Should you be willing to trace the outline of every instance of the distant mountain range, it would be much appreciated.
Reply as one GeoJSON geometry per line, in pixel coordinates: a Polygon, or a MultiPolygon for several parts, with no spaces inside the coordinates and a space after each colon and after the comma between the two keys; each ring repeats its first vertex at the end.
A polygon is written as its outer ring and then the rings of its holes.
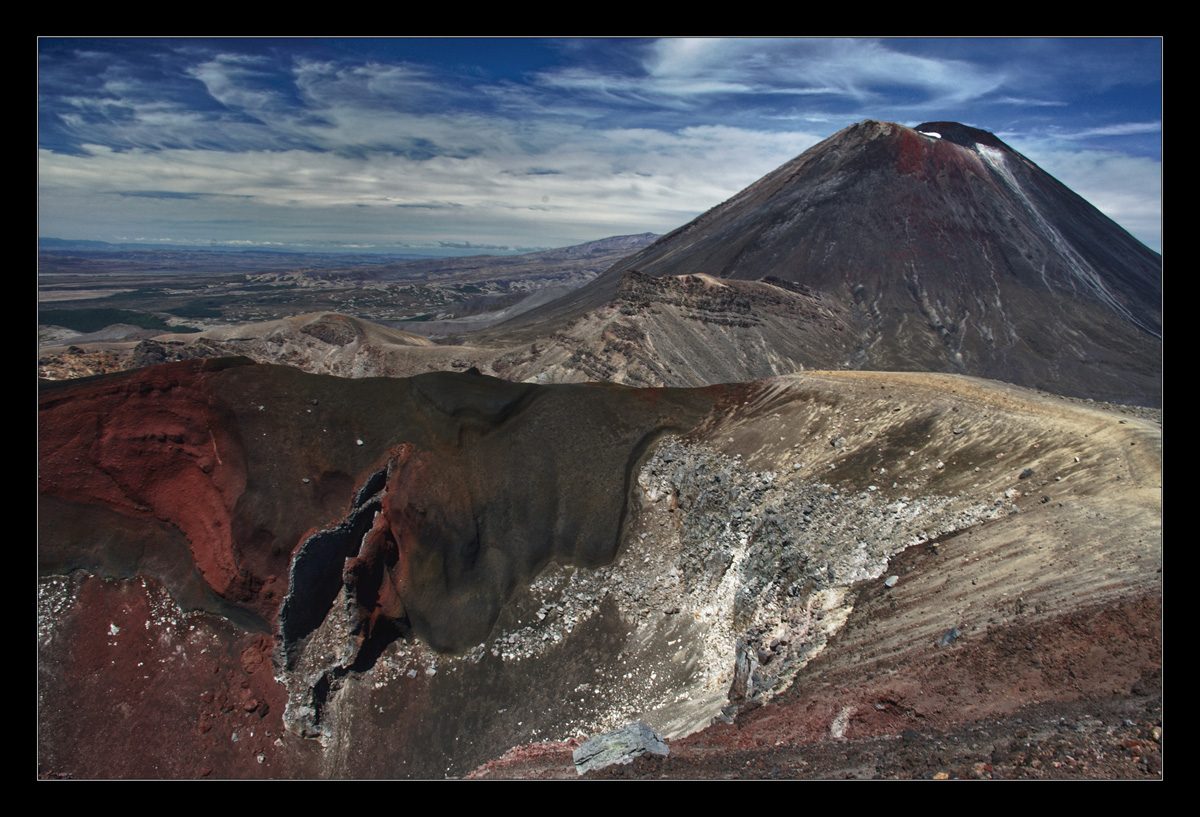
{"type": "Polygon", "coordinates": [[[600,255],[624,249],[630,252],[640,249],[659,237],[651,232],[638,235],[611,237],[563,248],[517,252],[483,251],[465,254],[462,248],[452,251],[459,254],[424,252],[370,251],[331,249],[247,247],[230,245],[203,246],[182,244],[154,244],[65,239],[54,237],[39,237],[37,243],[39,252],[60,256],[76,255],[89,258],[128,257],[132,254],[168,253],[174,256],[193,253],[202,255],[231,254],[246,256],[276,257],[295,266],[302,265],[304,259],[324,259],[313,266],[360,264],[403,263],[429,260],[435,262],[487,258],[494,259],[544,255],[548,258],[574,258],[600,255]]]}
{"type": "Polygon", "coordinates": [[[651,233],[610,237],[567,247],[514,255],[480,255],[446,258],[430,258],[356,267],[349,269],[330,268],[307,271],[306,276],[313,278],[353,277],[360,280],[383,281],[405,281],[427,283],[475,283],[488,281],[543,280],[548,277],[567,276],[583,271],[592,266],[589,262],[628,255],[648,246],[661,236],[651,233]]]}

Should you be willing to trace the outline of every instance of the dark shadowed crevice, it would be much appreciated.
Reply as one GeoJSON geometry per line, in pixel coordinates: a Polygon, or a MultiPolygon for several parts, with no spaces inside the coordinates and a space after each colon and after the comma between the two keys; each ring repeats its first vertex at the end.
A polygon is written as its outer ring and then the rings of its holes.
{"type": "Polygon", "coordinates": [[[280,615],[280,630],[288,667],[293,668],[302,641],[321,624],[332,607],[344,583],[343,572],[346,559],[357,554],[364,537],[370,529],[376,513],[382,508],[382,496],[387,474],[384,469],[373,474],[356,494],[351,509],[343,523],[334,528],[314,533],[298,549],[292,563],[289,592],[282,605],[280,615]]]}
{"type": "Polygon", "coordinates": [[[372,475],[356,493],[353,502],[353,507],[358,508],[363,506],[372,498],[386,487],[387,475],[387,469],[381,469],[372,475]]]}
{"type": "Polygon", "coordinates": [[[350,672],[361,673],[369,671],[391,643],[399,639],[408,639],[412,631],[406,620],[393,621],[388,619],[381,619],[374,626],[370,637],[363,642],[348,669],[350,672]]]}

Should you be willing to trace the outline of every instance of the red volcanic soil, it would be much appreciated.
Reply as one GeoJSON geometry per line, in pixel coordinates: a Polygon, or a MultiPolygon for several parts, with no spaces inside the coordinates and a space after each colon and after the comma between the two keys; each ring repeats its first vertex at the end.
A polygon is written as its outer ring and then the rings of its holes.
{"type": "Polygon", "coordinates": [[[272,639],[262,634],[246,633],[211,615],[182,615],[164,587],[151,579],[109,580],[80,573],[44,582],[39,591],[43,607],[70,598],[65,615],[56,619],[52,635],[39,635],[39,775],[43,777],[112,778],[193,778],[216,777],[259,778],[302,775],[304,758],[291,746],[284,752],[282,719],[287,696],[275,680],[271,659],[272,639]]]}
{"type": "Polygon", "coordinates": [[[39,417],[40,464],[38,489],[47,496],[104,507],[133,518],[159,520],[177,529],[189,543],[191,555],[202,578],[220,596],[247,599],[244,578],[239,574],[231,530],[231,510],[245,488],[246,474],[239,443],[230,436],[229,421],[212,405],[201,377],[201,364],[150,368],[142,378],[98,381],[72,390],[70,401],[57,401],[52,394],[41,402],[39,417]]]}
{"type": "MultiPolygon", "coordinates": [[[[285,694],[274,678],[269,630],[279,605],[274,582],[249,570],[234,540],[233,510],[246,489],[247,472],[241,444],[229,414],[214,402],[207,378],[224,366],[194,362],[148,369],[135,378],[102,378],[44,390],[39,413],[40,560],[43,574],[57,574],[39,584],[39,772],[46,777],[267,777],[296,772],[296,755],[281,765],[278,759],[285,694]],[[180,607],[224,613],[243,627],[215,616],[181,612],[180,607]]],[[[277,573],[286,576],[286,554],[277,573]]]]}

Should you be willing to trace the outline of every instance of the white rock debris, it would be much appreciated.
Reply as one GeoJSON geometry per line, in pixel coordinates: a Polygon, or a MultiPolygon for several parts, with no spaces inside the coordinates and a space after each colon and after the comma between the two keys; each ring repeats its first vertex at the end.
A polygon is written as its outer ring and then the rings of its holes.
{"type": "MultiPolygon", "coordinates": [[[[1002,507],[958,497],[931,495],[917,498],[817,482],[796,471],[754,471],[739,460],[698,444],[668,438],[660,442],[638,474],[631,511],[616,563],[594,570],[550,563],[506,614],[486,642],[458,656],[438,655],[417,642],[393,643],[363,680],[377,689],[392,684],[414,683],[485,659],[518,662],[546,657],[581,627],[621,627],[624,644],[580,698],[586,705],[575,727],[583,735],[616,729],[640,719],[668,740],[694,732],[752,700],[765,701],[781,691],[843,625],[853,608],[855,584],[882,576],[889,559],[904,548],[1003,514],[1002,507]]],[[[326,742],[338,732],[336,694],[315,727],[310,698],[315,681],[324,673],[344,674],[355,652],[347,623],[337,613],[345,604],[342,598],[310,641],[298,667],[279,676],[291,694],[285,721],[293,731],[326,742]]]]}

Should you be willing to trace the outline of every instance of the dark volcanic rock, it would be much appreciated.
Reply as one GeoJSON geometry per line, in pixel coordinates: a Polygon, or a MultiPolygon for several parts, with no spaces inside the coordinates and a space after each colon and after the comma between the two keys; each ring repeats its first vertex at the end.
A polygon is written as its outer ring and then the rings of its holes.
{"type": "MultiPolygon", "coordinates": [[[[699,275],[750,281],[771,277],[819,291],[854,315],[852,344],[834,340],[845,367],[884,370],[923,370],[971,374],[1072,395],[1148,404],[1161,403],[1161,259],[1096,209],[990,133],[954,123],[932,122],[915,128],[868,120],[839,132],[710,211],[611,268],[601,278],[549,308],[517,320],[513,327],[567,320],[625,296],[625,277],[633,272],[652,277],[699,275]]],[[[818,366],[825,350],[814,349],[809,365],[818,366]]]]}
{"type": "Polygon", "coordinates": [[[57,573],[77,568],[128,576],[189,551],[196,573],[184,570],[173,589],[201,610],[232,603],[258,621],[274,624],[293,551],[304,542],[339,553],[320,569],[304,568],[305,584],[334,582],[334,589],[311,597],[331,605],[344,570],[368,640],[382,617],[389,638],[409,629],[439,650],[455,652],[483,641],[515,585],[527,583],[549,560],[595,568],[615,558],[633,471],[650,442],[664,430],[690,423],[698,407],[713,404],[704,392],[660,394],[606,385],[545,387],[512,383],[474,374],[432,373],[405,380],[338,380],[285,369],[213,361],[164,365],[124,375],[46,386],[41,400],[39,488],[54,513],[42,516],[43,564],[57,573]],[[85,519],[115,513],[121,521],[115,528],[142,543],[112,550],[108,537],[62,534],[78,522],[76,508],[85,519]],[[358,522],[353,488],[373,481],[379,496],[365,507],[378,514],[358,522]]]}
{"type": "Polygon", "coordinates": [[[581,775],[615,764],[631,764],[638,758],[649,754],[661,756],[669,756],[669,749],[659,736],[646,724],[640,721],[629,724],[621,729],[595,737],[585,742],[572,753],[577,772],[581,775]]]}

